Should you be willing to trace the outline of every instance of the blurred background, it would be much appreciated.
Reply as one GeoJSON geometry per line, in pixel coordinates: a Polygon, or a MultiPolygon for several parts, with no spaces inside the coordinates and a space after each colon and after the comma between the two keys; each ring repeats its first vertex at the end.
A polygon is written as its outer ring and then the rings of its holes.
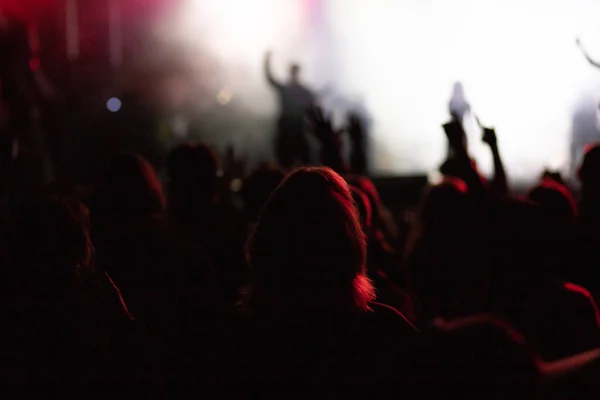
{"type": "MultiPolygon", "coordinates": [[[[440,125],[449,118],[448,106],[455,82],[461,82],[472,113],[497,130],[506,167],[513,182],[524,183],[537,179],[545,167],[572,174],[584,144],[599,140],[598,107],[600,96],[600,71],[589,64],[576,44],[577,37],[591,57],[600,61],[600,2],[593,0],[370,0],[12,0],[0,0],[1,22],[7,26],[18,21],[27,30],[28,64],[36,83],[38,110],[52,110],[38,120],[45,133],[38,148],[49,154],[43,167],[46,174],[77,180],[107,153],[119,148],[135,148],[160,169],[166,151],[184,140],[204,140],[222,151],[229,149],[252,165],[274,158],[271,142],[275,132],[277,99],[263,77],[263,54],[273,50],[273,75],[285,80],[290,62],[302,65],[302,81],[319,95],[319,101],[338,126],[349,110],[362,114],[370,134],[371,173],[375,176],[405,176],[426,175],[437,168],[445,156],[446,140],[440,125]]],[[[492,162],[475,121],[465,122],[470,150],[484,173],[491,172],[492,162]]],[[[19,35],[10,38],[17,44],[19,35]]]]}

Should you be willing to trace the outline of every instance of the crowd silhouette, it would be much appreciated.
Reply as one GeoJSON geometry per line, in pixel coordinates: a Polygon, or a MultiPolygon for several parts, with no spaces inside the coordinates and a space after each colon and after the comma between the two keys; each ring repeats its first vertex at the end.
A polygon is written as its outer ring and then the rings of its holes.
{"type": "Polygon", "coordinates": [[[440,121],[440,136],[445,134],[450,151],[440,168],[442,181],[425,189],[408,231],[401,230],[368,175],[367,130],[359,114],[349,113],[345,128],[338,131],[299,79],[299,66],[291,66],[289,84],[278,83],[271,75],[268,55],[264,72],[282,100],[277,135],[278,164],[263,164],[247,172],[205,143],[181,143],[163,160],[152,163],[136,152],[104,151],[93,176],[84,181],[17,184],[28,179],[31,152],[14,152],[14,139],[30,129],[23,112],[25,97],[8,83],[17,78],[9,69],[0,69],[7,120],[1,142],[2,189],[0,311],[0,393],[50,396],[158,398],[384,398],[433,399],[444,398],[551,399],[596,398],[600,373],[600,316],[595,300],[600,294],[600,145],[589,146],[577,171],[582,191],[574,192],[559,174],[547,170],[523,197],[512,194],[498,145],[503,136],[484,126],[482,140],[489,146],[495,173],[486,179],[469,153],[462,121],[470,109],[459,82],[455,87],[449,122],[440,121]],[[318,159],[310,165],[307,134],[318,143],[318,159]]]}

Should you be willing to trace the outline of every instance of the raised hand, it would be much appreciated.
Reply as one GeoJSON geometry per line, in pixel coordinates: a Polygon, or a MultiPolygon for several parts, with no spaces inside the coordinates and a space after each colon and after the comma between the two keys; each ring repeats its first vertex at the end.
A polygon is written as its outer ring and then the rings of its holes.
{"type": "Polygon", "coordinates": [[[488,145],[492,153],[494,166],[494,176],[491,182],[491,189],[498,194],[503,195],[508,194],[508,183],[506,174],[497,143],[497,136],[494,128],[483,126],[478,117],[475,117],[479,127],[483,130],[482,141],[488,145]]]}
{"type": "Polygon", "coordinates": [[[494,128],[483,126],[477,116],[475,116],[476,121],[479,127],[482,129],[483,133],[482,137],[482,141],[487,144],[492,148],[496,147],[497,143],[497,138],[496,133],[494,128]]]}
{"type": "Polygon", "coordinates": [[[483,131],[482,141],[487,144],[491,147],[493,147],[497,146],[497,137],[494,129],[492,128],[485,127],[484,126],[483,131]]]}
{"type": "Polygon", "coordinates": [[[307,119],[312,132],[319,141],[321,145],[321,162],[324,164],[341,173],[346,171],[346,166],[341,154],[342,141],[341,140],[341,132],[334,130],[330,118],[324,114],[321,107],[315,106],[307,113],[307,119]]]}
{"type": "Polygon", "coordinates": [[[317,106],[315,106],[307,112],[307,119],[311,128],[312,132],[319,141],[324,144],[331,143],[339,140],[339,132],[334,131],[331,123],[331,119],[327,116],[326,116],[321,108],[317,106]]]}

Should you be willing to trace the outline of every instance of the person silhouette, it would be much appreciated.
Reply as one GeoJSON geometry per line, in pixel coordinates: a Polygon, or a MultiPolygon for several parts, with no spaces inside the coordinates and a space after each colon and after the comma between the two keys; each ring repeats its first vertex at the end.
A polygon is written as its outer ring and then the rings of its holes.
{"type": "Polygon", "coordinates": [[[265,53],[264,68],[266,78],[271,87],[277,91],[279,99],[279,113],[275,143],[275,149],[277,160],[282,167],[289,168],[299,163],[304,164],[309,163],[310,153],[309,143],[305,135],[305,113],[314,103],[315,96],[309,89],[300,82],[301,67],[297,64],[291,64],[289,70],[289,79],[287,83],[281,83],[273,77],[271,69],[271,52],[265,53]]]}
{"type": "Polygon", "coordinates": [[[385,398],[398,397],[392,394],[410,382],[405,377],[419,333],[406,318],[394,308],[375,301],[375,289],[366,269],[367,242],[349,185],[339,174],[326,167],[304,167],[291,172],[277,187],[263,208],[253,232],[247,241],[247,258],[251,271],[251,286],[239,338],[234,348],[232,365],[227,366],[228,375],[234,380],[228,386],[246,388],[261,397],[281,396],[281,387],[288,393],[308,392],[317,397],[341,390],[346,393],[358,386],[361,390],[386,394],[385,398]]]}
{"type": "MultiPolygon", "coordinates": [[[[577,127],[580,128],[575,124],[580,124],[583,120],[583,115],[577,115],[574,117],[573,136],[571,151],[571,164],[572,172],[574,172],[577,163],[580,159],[579,157],[581,148],[581,143],[577,143],[577,139],[579,139],[575,137],[577,127]]],[[[576,38],[576,43],[579,48],[589,64],[596,68],[600,69],[600,62],[593,59],[587,52],[581,42],[580,38],[576,38]]],[[[588,131],[593,133],[594,127],[597,132],[600,126],[600,121],[598,117],[600,114],[600,102],[598,102],[596,107],[595,116],[591,118],[595,121],[591,123],[596,127],[588,126],[588,131]]],[[[587,122],[589,123],[591,119],[589,117],[587,122]]],[[[581,128],[585,129],[583,126],[581,128]]]]}
{"type": "Polygon", "coordinates": [[[600,141],[600,126],[598,118],[599,109],[598,108],[597,99],[592,95],[584,95],[579,100],[575,106],[574,112],[572,116],[570,146],[569,150],[570,158],[570,169],[569,173],[571,178],[577,178],[577,170],[583,160],[586,146],[600,141]]]}
{"type": "MultiPolygon", "coordinates": [[[[464,89],[463,85],[460,81],[454,82],[451,99],[448,104],[449,110],[450,115],[452,120],[459,122],[462,126],[465,131],[465,121],[469,116],[471,112],[471,106],[467,101],[464,93],[464,89]]],[[[447,152],[449,156],[453,154],[451,147],[449,145],[447,152]]],[[[466,136],[464,139],[466,144],[466,136]]]]}
{"type": "Polygon", "coordinates": [[[456,120],[462,123],[465,117],[470,113],[471,109],[470,105],[467,101],[464,92],[464,88],[461,82],[458,81],[454,83],[452,95],[449,104],[449,111],[452,119],[456,120]]]}

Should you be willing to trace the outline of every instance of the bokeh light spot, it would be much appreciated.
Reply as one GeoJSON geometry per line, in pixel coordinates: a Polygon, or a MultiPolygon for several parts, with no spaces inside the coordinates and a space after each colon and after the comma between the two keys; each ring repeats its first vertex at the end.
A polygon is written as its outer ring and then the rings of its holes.
{"type": "Polygon", "coordinates": [[[112,97],[108,100],[106,105],[108,110],[112,112],[117,112],[121,109],[122,103],[120,99],[115,97],[112,97]]]}

